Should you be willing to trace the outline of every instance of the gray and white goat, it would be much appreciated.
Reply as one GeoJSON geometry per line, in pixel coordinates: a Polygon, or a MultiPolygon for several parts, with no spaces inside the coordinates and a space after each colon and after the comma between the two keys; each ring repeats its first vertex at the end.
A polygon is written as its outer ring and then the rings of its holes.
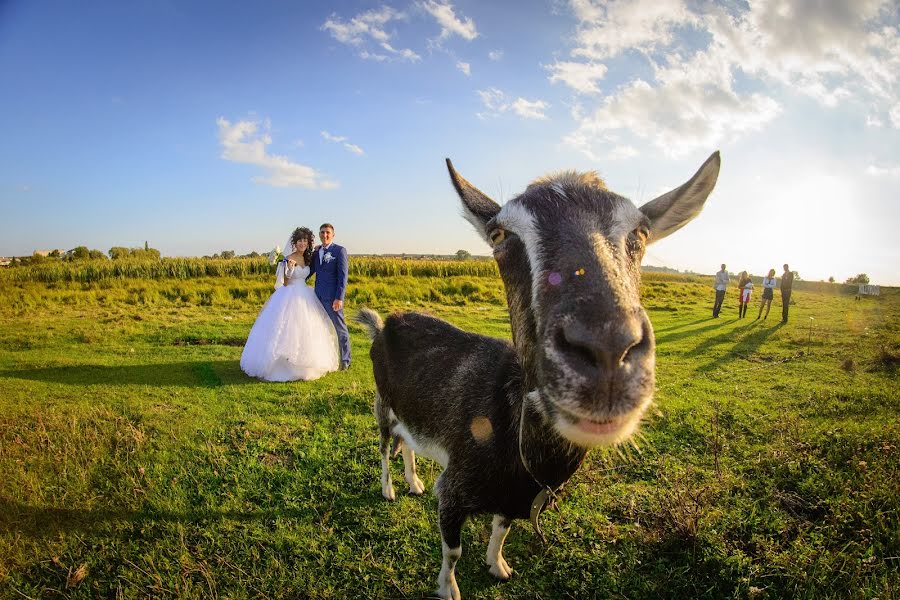
{"type": "Polygon", "coordinates": [[[506,291],[513,342],[465,332],[441,320],[413,312],[393,314],[383,322],[376,312],[363,308],[355,319],[367,327],[372,338],[371,356],[376,384],[375,413],[380,431],[383,497],[395,499],[389,466],[392,441],[402,449],[406,480],[413,495],[425,491],[415,469],[415,452],[436,460],[444,469],[436,483],[443,554],[438,593],[441,598],[461,598],[454,571],[461,554],[461,528],[469,514],[494,514],[486,561],[493,575],[506,581],[513,572],[501,554],[512,519],[529,517],[533,502],[542,490],[556,490],[574,474],[591,446],[621,443],[633,434],[653,396],[655,373],[655,343],[652,328],[639,296],[641,262],[646,246],[671,234],[699,214],[717,179],[721,159],[716,151],[687,183],[639,207],[611,192],[595,174],[564,173],[539,179],[502,208],[458,174],[447,159],[450,177],[470,221],[492,247],[506,291]]]}

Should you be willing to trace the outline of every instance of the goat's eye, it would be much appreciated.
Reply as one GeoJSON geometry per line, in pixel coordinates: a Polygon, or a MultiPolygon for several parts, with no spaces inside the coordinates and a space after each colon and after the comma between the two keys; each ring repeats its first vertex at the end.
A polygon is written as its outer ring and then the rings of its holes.
{"type": "Polygon", "coordinates": [[[495,228],[489,233],[489,237],[491,241],[491,244],[495,246],[505,240],[506,236],[506,232],[501,228],[495,228]]]}
{"type": "Polygon", "coordinates": [[[646,244],[650,234],[649,229],[645,226],[641,226],[631,232],[631,233],[628,237],[628,248],[630,252],[635,253],[640,252],[644,246],[646,244]]]}

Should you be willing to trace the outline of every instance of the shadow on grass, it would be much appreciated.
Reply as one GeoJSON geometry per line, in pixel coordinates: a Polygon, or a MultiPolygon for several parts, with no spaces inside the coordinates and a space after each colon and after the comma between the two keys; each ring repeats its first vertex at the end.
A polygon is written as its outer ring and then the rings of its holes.
{"type": "Polygon", "coordinates": [[[206,509],[177,512],[150,508],[143,510],[115,509],[102,509],[92,510],[52,507],[40,507],[23,504],[0,496],[0,531],[15,532],[35,538],[39,538],[64,532],[79,531],[95,531],[103,526],[118,523],[136,525],[152,522],[175,522],[187,524],[196,524],[226,520],[246,522],[251,521],[265,521],[279,518],[316,519],[318,512],[310,508],[288,508],[252,510],[247,511],[206,509]]]}
{"type": "MultiPolygon", "coordinates": [[[[679,331],[656,337],[656,343],[659,344],[696,336],[721,327],[730,321],[726,320],[719,320],[709,325],[683,331],[679,331]]],[[[713,317],[699,320],[677,327],[670,328],[664,331],[672,331],[681,327],[687,327],[698,323],[702,323],[716,319],[713,317]]]]}
{"type": "Polygon", "coordinates": [[[702,318],[689,322],[677,323],[668,327],[655,330],[655,333],[665,333],[686,327],[706,322],[713,319],[714,317],[710,316],[708,317],[702,318]]]}
{"type": "Polygon", "coordinates": [[[86,365],[17,369],[0,371],[0,378],[5,378],[71,385],[142,385],[198,387],[216,387],[222,385],[235,385],[258,382],[243,373],[237,360],[224,360],[220,361],[208,361],[110,366],[104,365],[86,365]]]}
{"type": "Polygon", "coordinates": [[[712,347],[733,340],[742,333],[747,332],[745,336],[738,339],[737,343],[730,349],[721,353],[719,357],[707,363],[697,367],[697,372],[706,372],[715,370],[724,364],[738,358],[743,358],[757,351],[770,336],[780,329],[784,325],[780,321],[772,326],[766,327],[764,321],[754,320],[746,325],[736,328],[730,332],[706,340],[689,352],[687,356],[696,356],[704,354],[712,347]]]}

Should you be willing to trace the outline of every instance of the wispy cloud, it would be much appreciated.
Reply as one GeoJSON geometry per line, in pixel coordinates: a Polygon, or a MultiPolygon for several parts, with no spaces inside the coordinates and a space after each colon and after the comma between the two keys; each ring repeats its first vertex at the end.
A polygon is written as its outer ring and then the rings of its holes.
{"type": "Polygon", "coordinates": [[[456,16],[452,3],[448,2],[438,2],[434,0],[426,0],[417,4],[435,19],[441,27],[441,31],[437,39],[438,43],[447,39],[454,35],[457,35],[468,41],[475,39],[478,35],[477,29],[474,21],[470,18],[456,16]]]}
{"type": "Polygon", "coordinates": [[[502,59],[505,53],[501,50],[493,50],[488,52],[488,58],[492,61],[498,61],[502,59]]]}
{"type": "Polygon", "coordinates": [[[601,91],[597,86],[597,82],[605,76],[608,70],[607,66],[601,63],[588,62],[588,63],[565,61],[556,61],[554,64],[544,67],[552,73],[549,79],[551,83],[562,82],[580,94],[597,94],[601,91]]]}
{"type": "Polygon", "coordinates": [[[456,64],[456,68],[465,74],[465,75],[470,76],[471,72],[470,64],[459,60],[456,64]]]}
{"type": "Polygon", "coordinates": [[[217,120],[219,140],[222,150],[221,158],[233,162],[253,165],[263,168],[268,174],[252,178],[253,182],[278,187],[301,187],[309,189],[332,189],[338,187],[338,182],[327,180],[322,174],[311,167],[293,162],[284,156],[269,154],[267,148],[272,142],[268,125],[264,126],[265,131],[260,131],[260,123],[256,121],[238,121],[233,123],[220,116],[217,120]]]}
{"type": "Polygon", "coordinates": [[[544,100],[529,100],[519,97],[511,101],[504,92],[496,88],[490,88],[486,90],[478,90],[477,93],[487,111],[476,113],[479,118],[484,119],[497,116],[501,114],[511,112],[524,119],[547,120],[545,112],[551,105],[544,100]]]}
{"type": "Polygon", "coordinates": [[[842,106],[851,99],[869,104],[874,113],[891,114],[893,126],[900,128],[900,104],[892,114],[889,105],[897,96],[900,67],[900,33],[892,22],[892,0],[862,0],[852,3],[813,3],[809,0],[760,1],[747,4],[705,5],[701,14],[686,0],[570,0],[569,6],[578,20],[569,61],[558,61],[548,67],[551,81],[563,83],[579,94],[601,95],[597,82],[606,76],[612,59],[623,56],[645,61],[650,73],[631,78],[592,105],[572,114],[579,126],[565,140],[588,154],[598,154],[597,144],[610,144],[610,134],[628,134],[645,140],[671,155],[680,155],[699,147],[709,147],[760,129],[773,120],[781,111],[773,84],[793,93],[803,93],[830,107],[842,106]],[[738,88],[734,84],[738,74],[755,84],[738,88]]]}
{"type": "Polygon", "coordinates": [[[365,153],[362,148],[355,144],[348,142],[348,138],[344,136],[333,135],[327,131],[321,131],[321,136],[328,141],[341,144],[350,152],[359,155],[364,155],[365,153]]]}
{"type": "Polygon", "coordinates": [[[322,30],[329,32],[334,39],[341,43],[358,48],[358,55],[364,59],[379,61],[402,60],[412,62],[419,61],[422,57],[409,48],[397,49],[390,42],[393,37],[393,33],[386,30],[386,26],[392,21],[407,19],[405,14],[387,6],[358,14],[346,21],[334,14],[321,26],[322,30]]]}

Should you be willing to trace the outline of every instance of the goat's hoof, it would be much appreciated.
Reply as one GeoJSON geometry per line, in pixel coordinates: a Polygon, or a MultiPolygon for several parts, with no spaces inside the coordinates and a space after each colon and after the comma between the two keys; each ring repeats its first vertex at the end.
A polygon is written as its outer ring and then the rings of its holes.
{"type": "Polygon", "coordinates": [[[391,487],[383,488],[382,493],[383,497],[387,500],[393,502],[395,499],[395,492],[392,486],[391,487]]]}
{"type": "Polygon", "coordinates": [[[461,600],[461,593],[455,581],[450,584],[443,585],[435,592],[438,598],[442,600],[461,600]]]}
{"type": "Polygon", "coordinates": [[[417,477],[410,485],[409,494],[418,496],[423,494],[425,490],[425,487],[422,481],[417,477]]]}
{"type": "Polygon", "coordinates": [[[490,566],[489,571],[493,576],[502,581],[508,581],[513,574],[513,570],[502,557],[498,562],[490,566]]]}

